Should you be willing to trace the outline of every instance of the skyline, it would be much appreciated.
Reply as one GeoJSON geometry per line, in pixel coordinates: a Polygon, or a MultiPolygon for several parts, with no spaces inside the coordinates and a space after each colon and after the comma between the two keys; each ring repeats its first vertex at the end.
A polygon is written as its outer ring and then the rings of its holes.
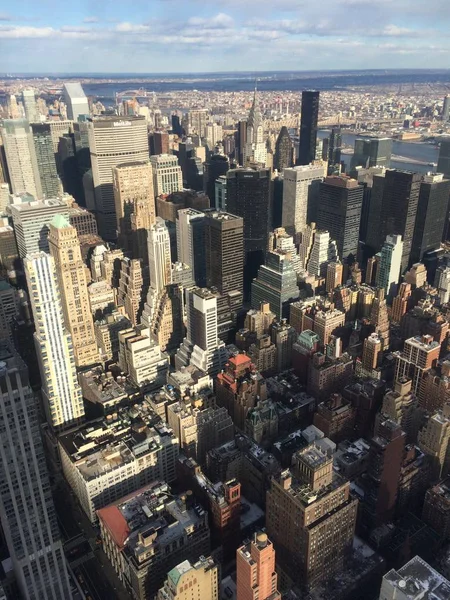
{"type": "Polygon", "coordinates": [[[124,6],[116,1],[92,4],[88,2],[66,7],[62,13],[55,13],[49,0],[42,1],[38,4],[25,0],[21,5],[21,13],[8,12],[4,3],[0,5],[0,34],[3,40],[0,61],[0,72],[42,73],[46,71],[68,73],[158,73],[231,72],[237,61],[253,71],[290,70],[305,66],[310,70],[329,69],[335,61],[349,69],[426,68],[431,64],[436,68],[447,68],[450,54],[450,42],[445,35],[450,23],[450,15],[444,0],[431,0],[425,13],[419,0],[393,2],[384,0],[374,5],[366,0],[354,0],[322,3],[320,7],[309,2],[279,1],[275,10],[267,0],[259,2],[264,17],[255,17],[255,5],[242,6],[235,0],[229,0],[221,11],[192,0],[158,0],[149,6],[141,0],[134,4],[132,17],[124,6]]]}

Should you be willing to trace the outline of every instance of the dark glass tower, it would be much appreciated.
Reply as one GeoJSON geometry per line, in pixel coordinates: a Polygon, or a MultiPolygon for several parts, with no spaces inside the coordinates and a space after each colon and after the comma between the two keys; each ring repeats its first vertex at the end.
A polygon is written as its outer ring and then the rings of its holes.
{"type": "Polygon", "coordinates": [[[229,161],[227,156],[219,154],[213,154],[208,161],[204,162],[204,190],[209,197],[211,206],[215,205],[215,185],[216,181],[220,176],[225,175],[229,169],[229,161]]]}
{"type": "Polygon", "coordinates": [[[445,177],[450,178],[450,141],[442,141],[440,145],[437,172],[439,173],[443,173],[445,177]]]}
{"type": "Polygon", "coordinates": [[[39,124],[33,123],[31,125],[39,173],[41,181],[42,192],[47,199],[59,197],[60,193],[60,189],[54,150],[50,127],[48,124],[39,124]]]}
{"type": "Polygon", "coordinates": [[[319,108],[319,91],[304,91],[302,94],[300,134],[299,151],[297,159],[297,165],[308,165],[315,159],[316,151],[317,131],[319,108]]]}
{"type": "Polygon", "coordinates": [[[244,155],[244,151],[247,140],[247,120],[242,120],[238,122],[236,137],[236,152],[237,156],[236,157],[239,162],[239,164],[243,165],[244,155]]]}
{"type": "Polygon", "coordinates": [[[276,142],[275,149],[274,162],[273,167],[281,174],[285,168],[293,167],[293,145],[287,129],[284,125],[280,131],[279,135],[276,142]]]}
{"type": "Polygon", "coordinates": [[[339,164],[341,160],[341,151],[342,143],[341,128],[332,128],[328,144],[327,159],[330,165],[339,164]]]}
{"type": "Polygon", "coordinates": [[[355,139],[354,152],[351,162],[351,169],[354,169],[356,166],[369,167],[381,166],[390,167],[393,142],[391,138],[374,138],[370,139],[355,139]]]}
{"type": "Polygon", "coordinates": [[[256,276],[259,267],[264,261],[264,257],[267,246],[272,210],[272,202],[273,190],[270,169],[257,169],[241,168],[228,171],[227,176],[227,207],[230,213],[242,217],[244,221],[244,296],[249,297],[251,282],[256,276]]]}
{"type": "Polygon", "coordinates": [[[449,202],[450,188],[450,180],[444,179],[442,174],[430,174],[424,176],[423,182],[421,183],[413,238],[410,259],[411,264],[421,261],[425,252],[438,249],[442,240],[449,202]]]}
{"type": "Polygon", "coordinates": [[[180,121],[180,117],[178,115],[174,114],[171,117],[172,130],[174,134],[180,137],[182,136],[183,132],[180,121]]]}
{"type": "Polygon", "coordinates": [[[331,239],[336,241],[339,257],[343,261],[354,262],[357,256],[361,215],[364,189],[356,180],[343,176],[332,176],[327,178],[320,184],[317,223],[318,229],[329,231],[331,239]]]}

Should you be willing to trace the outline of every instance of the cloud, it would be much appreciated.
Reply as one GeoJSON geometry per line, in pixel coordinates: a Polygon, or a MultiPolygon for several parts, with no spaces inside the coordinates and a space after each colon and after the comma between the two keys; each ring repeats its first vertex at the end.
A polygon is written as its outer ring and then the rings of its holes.
{"type": "Polygon", "coordinates": [[[0,13],[0,21],[11,21],[12,19],[12,17],[8,14],[4,13],[0,13]]]}
{"type": "Polygon", "coordinates": [[[42,27],[42,28],[23,26],[0,26],[0,33],[1,37],[6,38],[24,39],[31,38],[45,38],[57,34],[57,31],[51,27],[42,27]]]}
{"type": "Polygon", "coordinates": [[[117,32],[128,33],[140,33],[149,31],[149,25],[139,24],[133,24],[129,22],[121,22],[116,25],[115,29],[117,32]]]}
{"type": "Polygon", "coordinates": [[[234,22],[233,18],[228,15],[224,13],[219,13],[213,17],[209,18],[197,17],[192,17],[188,19],[187,24],[204,28],[211,29],[218,29],[229,28],[233,26],[234,22]]]}
{"type": "Polygon", "coordinates": [[[101,20],[98,17],[94,16],[88,16],[83,19],[83,23],[97,23],[101,20]]]}

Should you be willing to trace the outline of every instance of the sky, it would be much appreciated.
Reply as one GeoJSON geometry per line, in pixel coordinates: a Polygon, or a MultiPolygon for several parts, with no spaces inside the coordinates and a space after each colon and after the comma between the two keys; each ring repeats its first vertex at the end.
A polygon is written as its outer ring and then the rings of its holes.
{"type": "Polygon", "coordinates": [[[21,0],[15,3],[0,0],[0,73],[184,73],[228,71],[419,68],[450,68],[450,0],[221,0],[217,1],[193,0],[66,0],[21,0]]]}

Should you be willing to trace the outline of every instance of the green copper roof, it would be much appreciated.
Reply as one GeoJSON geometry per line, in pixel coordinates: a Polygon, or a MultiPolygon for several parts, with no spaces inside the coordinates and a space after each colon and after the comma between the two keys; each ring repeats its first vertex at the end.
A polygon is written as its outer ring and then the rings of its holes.
{"type": "Polygon", "coordinates": [[[51,222],[51,225],[59,229],[63,228],[72,227],[71,226],[68,220],[63,215],[59,214],[56,214],[51,222]]]}
{"type": "Polygon", "coordinates": [[[189,561],[185,560],[170,571],[169,570],[168,576],[172,581],[174,585],[177,585],[179,580],[183,574],[190,570],[191,569],[191,565],[189,561]]]}

